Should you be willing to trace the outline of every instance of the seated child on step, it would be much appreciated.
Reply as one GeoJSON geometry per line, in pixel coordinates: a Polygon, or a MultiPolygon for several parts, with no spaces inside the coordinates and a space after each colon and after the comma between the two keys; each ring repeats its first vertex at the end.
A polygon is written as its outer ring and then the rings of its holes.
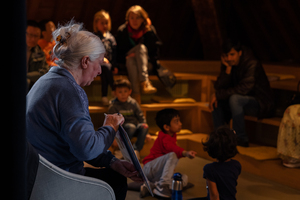
{"type": "MultiPolygon", "coordinates": [[[[178,111],[174,109],[163,109],[157,113],[155,120],[156,120],[156,123],[161,130],[153,146],[150,150],[150,154],[144,158],[143,162],[144,166],[143,170],[150,182],[155,183],[155,187],[153,193],[161,197],[171,198],[170,186],[171,187],[172,178],[174,171],[180,157],[187,157],[191,159],[195,157],[196,151],[187,151],[180,147],[176,145],[177,139],[176,133],[180,131],[182,126],[179,115],[178,111]]],[[[141,187],[141,197],[145,196],[145,187],[143,184],[141,187]]],[[[183,186],[187,185],[187,177],[186,174],[183,178],[183,186]]]]}
{"type": "Polygon", "coordinates": [[[137,140],[135,144],[133,144],[134,149],[136,154],[139,160],[139,153],[144,146],[144,142],[148,132],[148,125],[142,111],[141,110],[139,104],[130,95],[132,91],[131,87],[131,83],[126,79],[119,79],[114,82],[113,87],[113,91],[116,98],[112,100],[110,107],[109,105],[108,113],[111,114],[116,113],[120,113],[124,116],[125,120],[123,126],[128,135],[131,140],[133,136],[137,136],[137,140]]]}
{"type": "Polygon", "coordinates": [[[207,151],[210,157],[217,159],[217,162],[210,163],[204,166],[203,171],[204,171],[203,176],[206,180],[208,190],[207,199],[229,199],[236,200],[236,192],[237,181],[238,177],[241,172],[241,167],[240,163],[236,160],[230,159],[238,153],[236,146],[237,146],[237,140],[236,136],[235,131],[224,126],[217,129],[217,130],[210,134],[209,138],[204,144],[204,151],[207,151]]]}
{"type": "Polygon", "coordinates": [[[111,18],[109,14],[109,13],[104,10],[101,10],[94,15],[94,23],[93,21],[94,34],[98,36],[102,42],[104,46],[106,51],[103,64],[101,64],[102,73],[101,74],[101,82],[102,100],[102,104],[106,106],[110,104],[109,103],[107,96],[108,92],[108,86],[112,87],[114,82],[113,75],[118,73],[118,68],[116,68],[116,56],[117,52],[116,51],[117,45],[116,41],[114,37],[110,32],[111,28],[111,18]]]}

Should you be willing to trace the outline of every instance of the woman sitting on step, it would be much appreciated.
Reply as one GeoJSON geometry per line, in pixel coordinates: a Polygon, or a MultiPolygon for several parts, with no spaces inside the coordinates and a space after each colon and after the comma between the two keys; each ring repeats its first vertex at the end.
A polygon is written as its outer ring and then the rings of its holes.
{"type": "Polygon", "coordinates": [[[296,167],[300,167],[300,105],[298,104],[296,105],[292,105],[290,106],[286,109],[280,125],[278,137],[277,148],[278,153],[279,157],[283,160],[283,165],[287,167],[293,168],[296,167]]]}
{"type": "Polygon", "coordinates": [[[129,79],[133,86],[132,90],[133,92],[132,96],[140,103],[140,92],[139,85],[141,88],[142,93],[147,94],[155,93],[158,89],[154,88],[148,78],[149,74],[148,73],[150,65],[153,69],[157,69],[158,47],[160,42],[155,29],[152,25],[147,13],[141,6],[136,5],[129,8],[126,14],[126,22],[118,28],[118,31],[116,36],[117,44],[117,62],[121,64],[126,64],[129,79]]]}

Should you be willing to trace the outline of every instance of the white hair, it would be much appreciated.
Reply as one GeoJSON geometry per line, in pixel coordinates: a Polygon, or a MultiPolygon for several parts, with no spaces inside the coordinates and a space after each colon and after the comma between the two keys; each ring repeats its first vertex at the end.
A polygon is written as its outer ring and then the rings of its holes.
{"type": "Polygon", "coordinates": [[[81,60],[83,56],[89,56],[90,61],[93,61],[100,56],[100,54],[105,53],[105,49],[99,37],[90,32],[83,30],[83,23],[75,23],[73,19],[70,22],[64,25],[59,25],[58,29],[53,32],[53,39],[56,40],[56,44],[53,49],[54,56],[58,58],[56,62],[59,66],[64,67],[69,69],[73,69],[79,65],[81,60]]]}

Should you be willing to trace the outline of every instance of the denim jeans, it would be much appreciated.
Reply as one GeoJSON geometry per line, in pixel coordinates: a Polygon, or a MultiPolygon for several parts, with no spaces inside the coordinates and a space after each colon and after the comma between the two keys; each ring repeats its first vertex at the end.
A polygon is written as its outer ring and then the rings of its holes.
{"type": "Polygon", "coordinates": [[[126,65],[128,73],[128,78],[132,85],[132,92],[135,94],[139,94],[139,87],[140,83],[148,80],[148,52],[147,48],[144,44],[141,44],[137,45],[127,52],[127,55],[134,53],[135,55],[134,57],[130,57],[126,59],[126,65]]]}
{"type": "Polygon", "coordinates": [[[107,97],[108,91],[108,86],[113,87],[113,83],[114,81],[112,72],[109,68],[104,65],[101,65],[102,72],[100,76],[101,76],[101,85],[102,97],[107,97]]]}
{"type": "Polygon", "coordinates": [[[131,139],[135,136],[137,136],[137,140],[135,144],[133,144],[134,149],[138,151],[140,151],[143,147],[146,136],[148,132],[148,126],[148,125],[144,123],[139,123],[136,127],[134,124],[130,123],[127,123],[123,125],[123,126],[129,137],[131,139]],[[145,128],[145,124],[146,126],[147,128],[145,128]]]}
{"type": "Polygon", "coordinates": [[[244,142],[248,142],[249,140],[245,130],[245,126],[244,115],[257,116],[260,107],[258,101],[252,96],[241,95],[237,94],[234,94],[230,96],[228,100],[219,100],[217,106],[212,113],[213,119],[214,128],[216,129],[219,127],[229,123],[230,119],[234,120],[233,121],[233,128],[236,132],[239,141],[244,142]]]}

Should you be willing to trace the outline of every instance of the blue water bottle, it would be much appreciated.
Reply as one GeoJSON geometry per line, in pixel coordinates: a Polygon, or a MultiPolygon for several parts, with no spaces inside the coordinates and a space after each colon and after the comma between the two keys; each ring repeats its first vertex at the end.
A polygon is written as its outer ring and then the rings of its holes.
{"type": "Polygon", "coordinates": [[[176,173],[173,175],[172,188],[172,198],[170,199],[175,200],[181,200],[183,199],[182,194],[182,175],[180,173],[176,173]]]}

